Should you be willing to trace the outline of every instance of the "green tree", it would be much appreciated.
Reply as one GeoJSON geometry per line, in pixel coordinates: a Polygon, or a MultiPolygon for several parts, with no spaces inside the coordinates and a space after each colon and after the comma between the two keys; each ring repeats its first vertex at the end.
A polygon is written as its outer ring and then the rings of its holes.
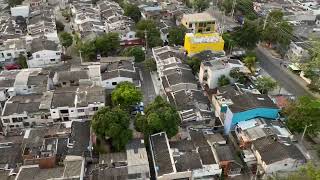
{"type": "Polygon", "coordinates": [[[234,68],[230,71],[229,76],[234,79],[238,82],[242,84],[246,82],[246,75],[242,72],[241,72],[239,68],[234,68]]]}
{"type": "Polygon", "coordinates": [[[23,1],[23,0],[9,0],[7,1],[9,6],[12,7],[16,7],[14,6],[21,5],[23,1]]]}
{"type": "Polygon", "coordinates": [[[270,91],[274,90],[277,86],[277,85],[276,81],[275,81],[269,77],[259,77],[258,79],[257,77],[256,83],[256,87],[262,94],[266,94],[270,91]]]}
{"type": "Polygon", "coordinates": [[[261,29],[259,25],[259,20],[252,21],[248,20],[245,20],[245,22],[243,26],[237,28],[233,34],[234,40],[239,46],[244,48],[251,49],[255,48],[257,43],[259,42],[261,34],[261,29]]]}
{"type": "Polygon", "coordinates": [[[283,19],[283,13],[279,10],[273,10],[273,11],[269,13],[269,17],[268,17],[266,26],[262,33],[262,37],[264,41],[266,41],[270,43],[278,44],[281,46],[287,48],[290,43],[293,35],[293,27],[288,22],[283,19]]]}
{"type": "Polygon", "coordinates": [[[161,97],[159,96],[155,98],[155,100],[146,107],[144,116],[140,115],[137,116],[135,122],[135,126],[138,131],[143,132],[145,136],[164,131],[165,132],[166,132],[169,138],[177,134],[180,120],[179,115],[174,107],[172,106],[165,100],[161,97]]]}
{"type": "Polygon", "coordinates": [[[27,61],[26,62],[26,57],[20,54],[17,60],[17,61],[20,66],[20,67],[24,69],[24,68],[28,68],[27,61]]]}
{"type": "Polygon", "coordinates": [[[252,73],[253,73],[255,68],[256,62],[256,56],[251,55],[247,55],[244,59],[243,61],[245,65],[251,72],[252,73]]]}
{"type": "Polygon", "coordinates": [[[296,132],[301,133],[303,132],[305,127],[308,126],[307,131],[308,134],[314,135],[319,132],[320,128],[320,123],[319,119],[320,115],[320,102],[319,100],[315,100],[310,97],[306,96],[301,96],[303,97],[300,97],[296,100],[290,103],[290,105],[286,107],[283,111],[284,114],[287,118],[287,124],[290,130],[296,132]]]}
{"type": "Polygon", "coordinates": [[[224,47],[225,51],[229,51],[228,52],[232,50],[232,48],[236,47],[237,45],[237,43],[235,39],[237,39],[230,33],[224,33],[223,32],[222,37],[224,41],[224,47]]]}
{"type": "Polygon", "coordinates": [[[230,84],[230,80],[227,76],[223,75],[219,77],[218,80],[218,86],[222,87],[221,86],[229,85],[230,84]]]}
{"type": "Polygon", "coordinates": [[[66,32],[62,32],[59,34],[60,40],[60,41],[63,47],[67,48],[70,47],[73,43],[73,37],[70,33],[66,32]]]}
{"type": "Polygon", "coordinates": [[[187,64],[191,67],[193,74],[197,74],[198,73],[200,69],[201,61],[199,58],[195,57],[188,57],[187,62],[187,64]]]}
{"type": "Polygon", "coordinates": [[[112,92],[111,99],[112,99],[112,103],[117,106],[118,105],[122,108],[128,110],[130,110],[130,108],[132,105],[136,105],[138,103],[142,101],[143,96],[141,92],[133,83],[129,82],[120,82],[112,92]]]}
{"type": "Polygon", "coordinates": [[[183,45],[184,43],[184,38],[187,31],[187,29],[183,26],[181,25],[177,27],[171,27],[169,30],[169,36],[168,41],[169,39],[169,45],[183,45]]]}
{"type": "Polygon", "coordinates": [[[137,22],[136,23],[140,21],[141,17],[141,13],[138,6],[137,5],[129,4],[125,4],[124,9],[124,15],[130,17],[133,21],[137,22]]]}
{"type": "Polygon", "coordinates": [[[238,11],[242,13],[241,14],[245,15],[247,21],[247,19],[253,20],[258,18],[258,17],[254,10],[253,11],[254,7],[253,4],[253,0],[239,0],[237,3],[235,8],[237,12],[238,11]]]}
{"type": "Polygon", "coordinates": [[[209,0],[193,0],[193,6],[194,10],[198,12],[202,12],[206,10],[209,6],[210,4],[209,0]]]}
{"type": "Polygon", "coordinates": [[[145,40],[145,31],[147,35],[147,42],[148,48],[150,48],[162,45],[162,41],[160,37],[160,32],[157,28],[156,23],[152,20],[141,20],[137,23],[136,27],[137,31],[137,36],[140,38],[145,40]]]}
{"type": "Polygon", "coordinates": [[[82,58],[86,61],[88,61],[95,60],[96,58],[96,50],[95,43],[93,41],[89,41],[89,42],[82,43],[79,45],[79,49],[81,53],[82,58]]]}
{"type": "Polygon", "coordinates": [[[64,29],[65,25],[60,21],[57,21],[56,19],[56,28],[58,32],[60,32],[64,31],[64,29]]]}
{"type": "Polygon", "coordinates": [[[108,33],[104,35],[97,38],[96,37],[95,43],[96,51],[100,53],[101,53],[102,56],[108,56],[117,54],[118,51],[120,47],[120,38],[118,33],[108,33]]]}
{"type": "Polygon", "coordinates": [[[144,67],[145,65],[146,69],[149,69],[149,71],[156,71],[157,70],[157,66],[155,61],[152,59],[146,59],[144,62],[144,67]]]}
{"type": "Polygon", "coordinates": [[[311,84],[308,85],[309,89],[312,91],[316,92],[320,92],[320,71],[319,73],[320,67],[320,38],[312,38],[312,47],[309,51],[310,56],[310,60],[306,63],[305,62],[302,66],[305,76],[311,80],[311,84]]]}
{"type": "Polygon", "coordinates": [[[145,53],[142,49],[142,48],[137,46],[135,47],[130,47],[125,49],[122,54],[126,56],[133,56],[135,58],[135,62],[141,62],[145,60],[145,53]]]}
{"type": "Polygon", "coordinates": [[[132,132],[129,128],[130,120],[128,113],[124,111],[118,107],[112,109],[109,107],[105,107],[96,112],[92,119],[91,124],[92,128],[98,137],[104,140],[106,138],[111,140],[112,144],[113,147],[115,151],[121,151],[125,149],[126,145],[132,137],[132,132]]]}

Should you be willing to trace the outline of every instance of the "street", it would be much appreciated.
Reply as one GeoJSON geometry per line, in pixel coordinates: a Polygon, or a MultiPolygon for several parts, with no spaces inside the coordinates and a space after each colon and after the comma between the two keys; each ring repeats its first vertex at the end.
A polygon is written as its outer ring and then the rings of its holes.
{"type": "Polygon", "coordinates": [[[308,95],[315,96],[307,90],[306,83],[296,75],[290,72],[283,67],[280,66],[280,61],[276,59],[266,50],[262,47],[258,46],[256,49],[256,54],[261,67],[277,81],[279,85],[283,87],[289,92],[296,96],[299,96],[308,95]]]}
{"type": "Polygon", "coordinates": [[[155,99],[156,95],[156,94],[153,82],[151,76],[150,71],[145,69],[144,64],[142,63],[136,63],[135,66],[137,67],[137,71],[141,77],[140,76],[141,82],[141,89],[144,96],[144,101],[143,101],[145,106],[147,105],[155,99]]]}

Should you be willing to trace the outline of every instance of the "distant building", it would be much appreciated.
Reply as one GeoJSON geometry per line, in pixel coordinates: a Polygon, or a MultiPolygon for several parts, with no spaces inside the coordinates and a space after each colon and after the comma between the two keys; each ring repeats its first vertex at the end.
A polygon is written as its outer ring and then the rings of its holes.
{"type": "Polygon", "coordinates": [[[191,33],[214,33],[216,30],[216,19],[212,17],[209,13],[203,12],[205,13],[186,14],[184,14],[181,20],[181,24],[187,28],[191,33]]]}
{"type": "Polygon", "coordinates": [[[198,33],[196,34],[190,33],[185,34],[184,47],[189,56],[190,55],[191,55],[202,52],[202,51],[209,50],[217,52],[222,52],[224,49],[224,41],[221,36],[217,33],[202,34],[198,33]]]}
{"type": "Polygon", "coordinates": [[[25,40],[21,39],[13,39],[5,42],[0,47],[0,63],[8,62],[12,62],[20,56],[20,55],[25,56],[27,55],[26,50],[26,45],[25,40]]]}

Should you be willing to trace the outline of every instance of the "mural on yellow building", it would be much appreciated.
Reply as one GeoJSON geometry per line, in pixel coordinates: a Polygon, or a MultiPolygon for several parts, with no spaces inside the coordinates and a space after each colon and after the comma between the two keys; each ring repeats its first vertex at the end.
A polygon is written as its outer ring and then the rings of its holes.
{"type": "Polygon", "coordinates": [[[185,36],[184,47],[189,56],[206,50],[216,51],[223,51],[224,49],[224,41],[221,36],[217,33],[207,33],[209,34],[199,33],[194,34],[192,33],[187,33],[185,36]]]}

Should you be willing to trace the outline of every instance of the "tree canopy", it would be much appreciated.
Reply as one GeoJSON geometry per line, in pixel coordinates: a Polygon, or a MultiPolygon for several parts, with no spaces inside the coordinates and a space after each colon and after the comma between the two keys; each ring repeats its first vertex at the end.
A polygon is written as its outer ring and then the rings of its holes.
{"type": "Polygon", "coordinates": [[[118,107],[112,109],[109,107],[105,107],[96,112],[96,113],[93,117],[91,124],[92,128],[96,134],[96,135],[102,139],[104,139],[109,138],[115,151],[119,151],[124,150],[126,145],[132,137],[132,132],[129,128],[130,120],[128,113],[122,110],[118,107]]]}
{"type": "Polygon", "coordinates": [[[308,126],[307,131],[307,133],[313,135],[320,131],[320,123],[319,119],[320,115],[320,102],[319,100],[315,100],[310,97],[306,96],[301,96],[303,97],[300,97],[296,100],[290,103],[290,105],[286,107],[283,111],[287,118],[287,124],[290,130],[301,133],[304,130],[305,126],[308,126]]]}
{"type": "Polygon", "coordinates": [[[193,4],[192,4],[195,11],[199,12],[203,12],[204,11],[209,7],[210,3],[210,1],[208,0],[193,0],[193,4]]]}
{"type": "Polygon", "coordinates": [[[81,55],[83,59],[88,61],[96,59],[96,50],[95,43],[92,41],[87,41],[89,42],[81,43],[80,42],[79,49],[81,53],[81,55]]]}
{"type": "Polygon", "coordinates": [[[256,56],[254,55],[248,54],[244,59],[243,61],[245,65],[251,72],[252,73],[254,72],[256,64],[256,56]]]}
{"type": "Polygon", "coordinates": [[[223,75],[219,77],[218,80],[218,86],[222,87],[221,86],[229,85],[230,84],[230,80],[227,76],[223,75]]]}
{"type": "Polygon", "coordinates": [[[191,67],[193,74],[197,74],[198,73],[200,69],[201,61],[199,58],[195,57],[188,57],[187,62],[187,64],[191,67]]]}
{"type": "Polygon", "coordinates": [[[113,91],[111,97],[113,105],[118,106],[118,105],[122,108],[128,110],[130,110],[130,106],[135,105],[140,102],[142,101],[143,96],[141,92],[133,83],[129,82],[125,81],[127,82],[123,82],[119,83],[113,91]]]}
{"type": "Polygon", "coordinates": [[[168,137],[170,138],[174,136],[178,133],[178,128],[180,120],[179,115],[174,107],[172,106],[165,100],[161,97],[157,96],[154,101],[147,106],[145,110],[145,115],[138,115],[135,121],[135,126],[138,131],[143,132],[145,136],[163,131],[167,133],[168,137]]]}
{"type": "Polygon", "coordinates": [[[17,60],[18,63],[22,69],[27,68],[28,68],[26,57],[21,54],[20,54],[17,60]]]}
{"type": "Polygon", "coordinates": [[[160,32],[157,28],[156,23],[152,20],[140,20],[136,25],[137,32],[137,36],[142,39],[145,39],[145,31],[147,35],[147,42],[148,48],[150,48],[162,45],[162,41],[160,37],[160,32]]]}
{"type": "Polygon", "coordinates": [[[149,58],[150,59],[146,59],[144,62],[144,66],[148,69],[150,70],[148,71],[156,71],[157,70],[157,66],[155,61],[154,60],[149,58]]]}
{"type": "Polygon", "coordinates": [[[267,77],[258,77],[255,83],[256,87],[262,94],[266,94],[270,91],[274,90],[277,86],[277,82],[272,79],[273,78],[267,77]]]}
{"type": "Polygon", "coordinates": [[[119,34],[117,33],[108,33],[104,35],[96,38],[95,42],[95,46],[97,51],[98,52],[103,56],[107,56],[114,55],[118,52],[120,45],[120,41],[119,34]]]}
{"type": "Polygon", "coordinates": [[[141,47],[137,46],[133,47],[130,47],[125,49],[122,54],[126,56],[133,56],[135,58],[135,62],[141,62],[145,60],[145,53],[142,49],[141,47]]]}
{"type": "Polygon", "coordinates": [[[320,38],[312,38],[312,47],[310,50],[310,56],[311,54],[310,60],[302,66],[306,77],[310,79],[311,81],[311,82],[308,86],[310,90],[316,92],[320,92],[320,71],[319,73],[320,67],[320,38]]]}
{"type": "Polygon", "coordinates": [[[21,5],[23,1],[24,0],[9,0],[7,1],[9,6],[12,7],[19,5],[21,5]]]}
{"type": "Polygon", "coordinates": [[[245,47],[243,48],[251,49],[255,48],[257,43],[259,42],[261,34],[261,26],[259,26],[259,20],[249,21],[251,20],[245,20],[245,21],[242,27],[239,27],[234,33],[234,38],[237,43],[240,47],[245,47]]]}
{"type": "Polygon", "coordinates": [[[73,37],[70,33],[66,32],[62,32],[59,34],[60,40],[60,41],[63,47],[67,48],[70,47],[73,43],[73,37]]]}
{"type": "Polygon", "coordinates": [[[141,13],[138,6],[133,4],[125,4],[124,9],[124,15],[129,17],[134,21],[137,23],[141,18],[141,13]]]}
{"type": "Polygon", "coordinates": [[[187,31],[187,29],[183,26],[181,25],[177,27],[171,27],[169,30],[169,36],[168,41],[169,39],[169,45],[183,45],[184,43],[184,38],[187,31]]]}
{"type": "Polygon", "coordinates": [[[229,76],[234,79],[238,82],[242,84],[246,82],[246,75],[242,72],[241,72],[239,68],[234,68],[230,71],[229,76]]]}

